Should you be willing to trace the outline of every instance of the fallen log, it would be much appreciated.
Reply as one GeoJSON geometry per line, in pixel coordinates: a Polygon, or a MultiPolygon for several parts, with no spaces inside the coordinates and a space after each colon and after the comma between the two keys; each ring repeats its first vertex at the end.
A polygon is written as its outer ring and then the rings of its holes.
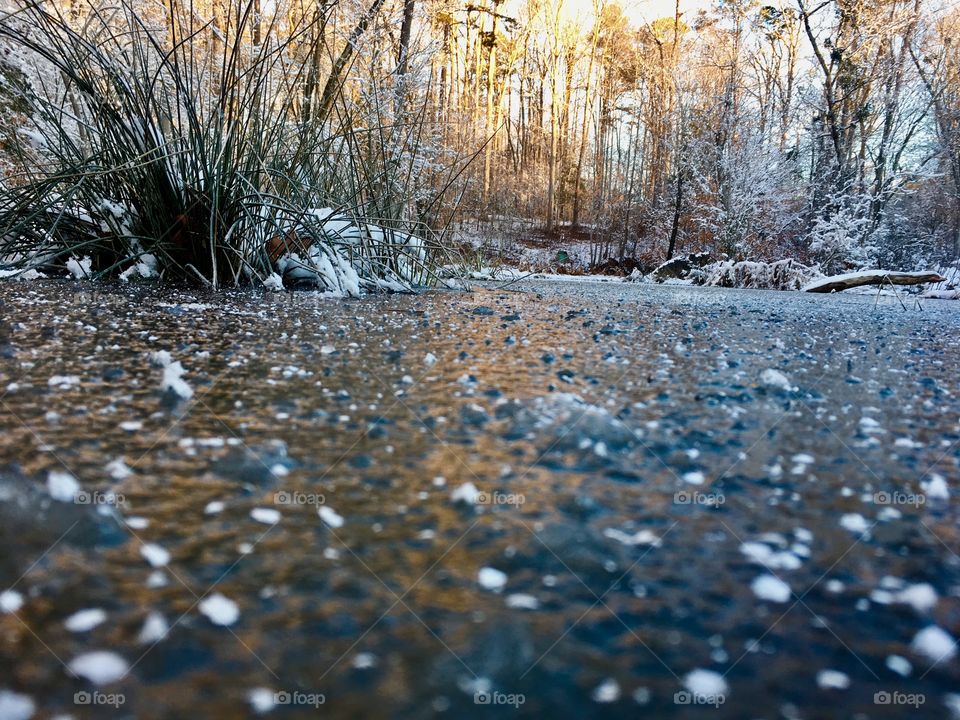
{"type": "Polygon", "coordinates": [[[801,288],[803,292],[824,293],[830,293],[867,285],[914,285],[918,284],[943,282],[947,279],[933,271],[905,272],[878,270],[866,270],[845,274],[821,278],[806,284],[801,288]]]}

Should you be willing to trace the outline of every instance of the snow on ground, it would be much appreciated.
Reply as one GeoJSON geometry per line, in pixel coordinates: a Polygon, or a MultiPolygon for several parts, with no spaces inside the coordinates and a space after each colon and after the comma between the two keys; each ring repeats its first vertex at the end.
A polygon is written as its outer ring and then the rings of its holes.
{"type": "Polygon", "coordinates": [[[507,582],[508,576],[503,572],[491,567],[482,567],[478,573],[478,582],[481,587],[487,590],[498,592],[504,588],[507,582]]]}
{"type": "Polygon", "coordinates": [[[79,655],[68,663],[68,670],[75,675],[85,679],[96,685],[106,685],[121,679],[127,674],[129,666],[126,660],[116,653],[109,651],[93,651],[79,655]]]}
{"type": "Polygon", "coordinates": [[[17,591],[11,589],[0,592],[0,612],[8,614],[17,612],[24,604],[23,596],[17,591]]]}
{"type": "Polygon", "coordinates": [[[160,545],[152,543],[148,543],[140,546],[140,553],[148,562],[152,566],[156,568],[162,567],[167,565],[170,559],[170,553],[160,545]]]}
{"type": "Polygon", "coordinates": [[[138,636],[138,642],[142,644],[152,644],[160,641],[164,639],[169,631],[169,624],[162,614],[156,611],[151,611],[146,618],[138,636]]]}
{"type": "Polygon", "coordinates": [[[207,617],[213,624],[221,626],[229,626],[234,624],[239,618],[240,614],[238,605],[232,600],[226,597],[222,593],[215,592],[204,599],[198,606],[201,613],[207,617]]]}
{"type": "Polygon", "coordinates": [[[849,676],[842,672],[830,669],[826,669],[818,672],[816,678],[817,686],[823,689],[835,689],[840,690],[847,689],[850,685],[850,680],[849,676]]]}
{"type": "Polygon", "coordinates": [[[768,368],[761,373],[760,378],[761,384],[765,386],[784,390],[789,392],[794,389],[786,375],[776,369],[768,368]]]}
{"type": "Polygon", "coordinates": [[[791,598],[791,590],[788,584],[782,580],[772,575],[763,575],[754,579],[751,584],[751,588],[754,593],[759,599],[779,603],[785,603],[791,598]]]}
{"type": "Polygon", "coordinates": [[[62,502],[74,502],[78,492],[80,491],[80,485],[72,475],[66,472],[58,471],[52,471],[48,473],[47,488],[50,495],[53,499],[62,502]]]}
{"type": "Polygon", "coordinates": [[[340,515],[332,508],[328,506],[323,505],[318,508],[318,514],[322,521],[332,528],[336,529],[342,527],[344,524],[344,518],[340,515]]]}
{"type": "Polygon", "coordinates": [[[273,710],[276,706],[276,693],[270,688],[252,688],[247,694],[247,700],[254,712],[258,714],[266,714],[273,710]]]}
{"type": "Polygon", "coordinates": [[[30,720],[36,711],[36,706],[34,701],[30,696],[6,689],[0,689],[0,717],[4,720],[30,720]]]}
{"type": "Polygon", "coordinates": [[[472,482],[468,482],[459,486],[451,492],[451,500],[455,503],[464,503],[470,505],[476,504],[480,492],[472,482]]]}
{"type": "Polygon", "coordinates": [[[257,507],[259,508],[253,508],[250,512],[250,517],[257,522],[269,525],[274,525],[280,522],[282,517],[281,513],[274,509],[257,507]]]}
{"type": "Polygon", "coordinates": [[[608,678],[592,690],[591,697],[595,702],[603,704],[613,703],[620,699],[621,693],[620,687],[616,680],[612,678],[608,678]]]}
{"type": "Polygon", "coordinates": [[[700,669],[695,669],[683,677],[683,685],[689,692],[699,697],[714,697],[727,694],[729,690],[728,682],[718,673],[710,670],[700,669]]]}
{"type": "Polygon", "coordinates": [[[106,612],[99,608],[91,608],[78,611],[69,617],[64,621],[64,625],[68,631],[78,633],[87,632],[106,622],[107,618],[106,612]]]}
{"type": "Polygon", "coordinates": [[[910,647],[917,653],[936,663],[952,659],[957,654],[956,641],[946,631],[935,625],[930,625],[918,632],[914,637],[910,647]]]}

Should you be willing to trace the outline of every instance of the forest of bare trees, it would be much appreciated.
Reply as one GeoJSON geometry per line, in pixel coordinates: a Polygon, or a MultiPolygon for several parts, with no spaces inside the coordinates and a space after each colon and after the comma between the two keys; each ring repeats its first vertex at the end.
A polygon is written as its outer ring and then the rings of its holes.
{"type": "Polygon", "coordinates": [[[960,223],[960,177],[957,170],[958,88],[957,10],[921,0],[793,2],[766,5],[754,0],[717,0],[710,11],[688,16],[677,3],[675,14],[636,25],[616,3],[596,0],[591,8],[567,7],[569,0],[548,0],[521,4],[430,5],[422,11],[431,20],[422,40],[438,42],[425,77],[438,118],[448,124],[443,143],[463,148],[487,143],[467,200],[469,211],[488,217],[534,219],[548,231],[558,225],[587,228],[608,257],[644,257],[654,262],[681,252],[707,250],[745,258],[810,257],[832,270],[860,263],[911,265],[923,259],[956,258],[960,223]]]}

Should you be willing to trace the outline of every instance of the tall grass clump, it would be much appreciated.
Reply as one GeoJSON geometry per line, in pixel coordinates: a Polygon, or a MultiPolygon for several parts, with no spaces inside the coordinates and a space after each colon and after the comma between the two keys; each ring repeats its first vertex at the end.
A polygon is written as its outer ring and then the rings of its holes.
{"type": "Polygon", "coordinates": [[[324,57],[326,20],[320,13],[260,15],[257,0],[229,4],[228,17],[205,19],[191,3],[148,6],[135,0],[88,6],[70,16],[55,3],[20,0],[16,11],[0,20],[0,35],[39,69],[21,92],[29,104],[33,127],[21,132],[16,173],[0,190],[0,266],[25,270],[67,266],[76,275],[163,278],[218,287],[264,281],[303,282],[356,295],[361,287],[403,288],[430,282],[433,266],[441,260],[443,198],[454,182],[425,193],[417,186],[428,147],[425,115],[395,87],[385,92],[347,100],[343,90],[349,68],[332,69],[324,57]]]}

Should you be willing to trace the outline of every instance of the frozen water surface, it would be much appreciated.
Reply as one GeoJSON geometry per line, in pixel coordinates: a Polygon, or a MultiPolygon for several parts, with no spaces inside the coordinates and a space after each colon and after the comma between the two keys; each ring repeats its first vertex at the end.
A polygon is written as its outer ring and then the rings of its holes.
{"type": "Polygon", "coordinates": [[[936,300],[905,310],[892,298],[833,296],[605,284],[517,283],[509,288],[344,300],[280,293],[208,295],[146,288],[36,282],[0,285],[0,430],[0,695],[9,716],[102,718],[107,708],[74,703],[76,692],[123,693],[125,717],[446,717],[670,717],[941,718],[959,701],[960,539],[954,489],[960,479],[960,322],[956,304],[936,300]]]}

